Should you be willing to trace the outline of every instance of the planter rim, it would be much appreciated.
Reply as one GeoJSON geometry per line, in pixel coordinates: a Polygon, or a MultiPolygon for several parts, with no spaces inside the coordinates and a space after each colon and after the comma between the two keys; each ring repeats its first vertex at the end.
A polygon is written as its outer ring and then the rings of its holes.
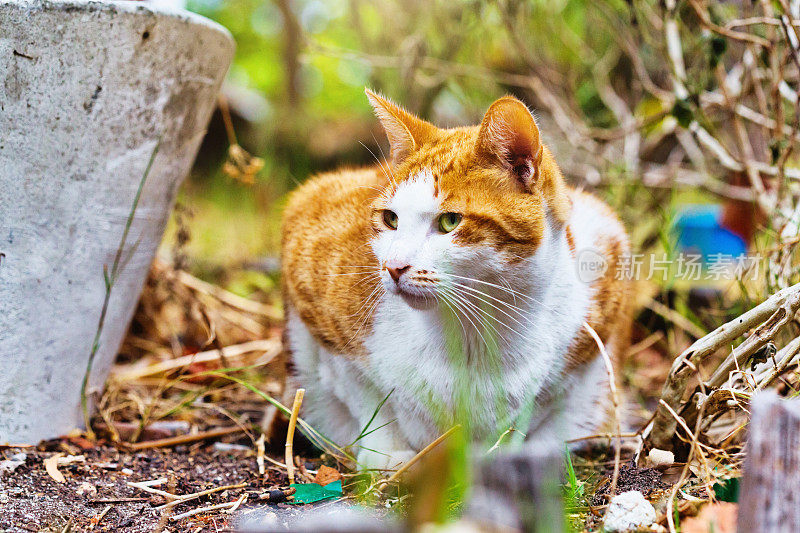
{"type": "Polygon", "coordinates": [[[32,12],[38,11],[91,12],[106,11],[116,13],[122,13],[136,15],[157,15],[170,17],[188,23],[196,24],[225,35],[230,42],[235,45],[235,42],[229,30],[220,24],[196,13],[183,9],[175,8],[160,4],[155,5],[150,2],[139,0],[6,0],[0,0],[0,7],[5,6],[15,7],[32,12]]]}

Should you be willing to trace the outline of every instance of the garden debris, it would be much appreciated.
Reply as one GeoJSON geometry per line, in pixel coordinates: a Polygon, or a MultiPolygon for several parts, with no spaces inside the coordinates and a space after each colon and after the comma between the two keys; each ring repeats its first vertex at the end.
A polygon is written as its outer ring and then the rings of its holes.
{"type": "Polygon", "coordinates": [[[58,469],[58,460],[64,455],[59,453],[44,459],[43,463],[45,467],[46,471],[51,478],[60,483],[64,483],[66,480],[62,473],[58,469]]]}
{"type": "Polygon", "coordinates": [[[296,488],[288,488],[290,489],[282,490],[278,489],[269,491],[259,495],[259,500],[266,502],[273,503],[277,503],[285,501],[288,497],[296,493],[296,488]]]}
{"type": "Polygon", "coordinates": [[[656,519],[656,513],[654,507],[645,498],[641,492],[633,490],[619,494],[612,499],[607,507],[603,525],[604,531],[611,533],[620,533],[627,532],[650,526],[656,519]]]}
{"type": "Polygon", "coordinates": [[[291,484],[291,488],[296,489],[291,503],[298,504],[314,503],[316,502],[341,497],[343,493],[341,479],[323,486],[316,483],[296,484],[291,484]]]}
{"type": "Polygon", "coordinates": [[[738,502],[740,487],[740,478],[730,478],[714,484],[713,488],[715,496],[718,500],[725,502],[738,502]]]}
{"type": "Polygon", "coordinates": [[[87,482],[83,482],[77,487],[76,494],[80,496],[95,496],[97,493],[97,489],[95,485],[87,482]]]}
{"type": "Polygon", "coordinates": [[[112,507],[111,505],[107,505],[100,513],[91,519],[89,529],[92,530],[96,528],[111,509],[112,507]]]}
{"type": "Polygon", "coordinates": [[[26,454],[21,452],[12,455],[10,459],[0,461],[0,474],[9,473],[14,472],[17,468],[25,463],[27,458],[26,454]]]}
{"type": "Polygon", "coordinates": [[[328,485],[328,484],[341,479],[341,475],[339,471],[331,467],[325,466],[327,465],[322,465],[318,470],[313,482],[323,486],[328,485]]]}
{"type": "MultiPolygon", "coordinates": [[[[56,516],[72,520],[72,531],[90,530],[92,518],[98,518],[104,508],[111,504],[112,509],[105,514],[95,530],[131,533],[150,533],[155,530],[161,511],[154,508],[177,500],[141,490],[127,483],[141,484],[162,492],[170,492],[167,486],[170,475],[175,479],[173,495],[181,500],[173,506],[175,516],[195,509],[224,503],[231,505],[215,511],[214,519],[221,530],[232,525],[232,518],[221,510],[232,508],[246,493],[251,501],[257,495],[288,486],[285,470],[269,466],[263,477],[254,471],[252,451],[217,451],[214,446],[200,443],[191,446],[131,451],[102,444],[84,452],[84,461],[75,461],[61,455],[60,460],[72,461],[70,465],[59,467],[65,482],[57,482],[45,469],[44,460],[48,459],[57,466],[58,462],[54,453],[34,449],[27,453],[27,461],[14,471],[0,476],[0,494],[4,494],[3,512],[0,516],[0,531],[46,530],[56,516]],[[110,462],[126,467],[132,476],[125,476],[118,470],[104,468],[110,462]]],[[[200,513],[169,523],[181,531],[192,531],[205,524],[208,514],[200,513]]]]}
{"type": "Polygon", "coordinates": [[[265,455],[265,434],[262,432],[259,438],[256,443],[256,456],[258,472],[262,476],[265,472],[265,465],[264,461],[265,455]]]}
{"type": "MultiPolygon", "coordinates": [[[[617,485],[617,490],[619,493],[631,491],[637,491],[646,496],[650,495],[653,491],[666,488],[665,484],[661,480],[662,474],[658,470],[651,468],[641,468],[636,466],[633,459],[620,467],[617,485]]],[[[593,496],[591,502],[593,506],[600,506],[608,503],[610,492],[611,480],[607,477],[600,483],[593,496]]]]}
{"type": "Polygon", "coordinates": [[[647,460],[648,466],[655,467],[672,465],[675,461],[674,453],[670,451],[654,448],[648,453],[647,460]]]}
{"type": "Polygon", "coordinates": [[[128,445],[131,450],[140,450],[150,448],[156,448],[173,446],[186,444],[195,442],[239,433],[245,430],[239,426],[233,426],[235,427],[217,428],[206,431],[151,441],[147,441],[128,445]]]}
{"type": "MultiPolygon", "coordinates": [[[[154,360],[167,364],[176,357],[191,355],[210,346],[214,348],[227,347],[276,337],[277,331],[274,327],[282,317],[273,302],[269,304],[243,298],[174,268],[162,261],[156,260],[153,264],[142,294],[128,334],[120,352],[120,361],[138,363],[125,370],[144,369],[154,360]]],[[[160,371],[172,370],[166,367],[160,371]]],[[[260,349],[254,346],[253,351],[260,349]]]]}

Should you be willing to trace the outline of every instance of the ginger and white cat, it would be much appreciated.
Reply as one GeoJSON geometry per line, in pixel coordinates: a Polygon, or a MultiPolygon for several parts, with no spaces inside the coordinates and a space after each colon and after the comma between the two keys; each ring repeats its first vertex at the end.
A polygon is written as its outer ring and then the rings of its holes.
{"type": "Polygon", "coordinates": [[[282,270],[287,319],[286,342],[293,368],[288,389],[306,388],[303,416],[311,425],[341,445],[355,441],[385,399],[366,436],[357,442],[359,463],[366,467],[389,468],[410,457],[454,423],[466,424],[474,438],[488,443],[513,424],[534,441],[546,438],[572,438],[595,429],[605,418],[608,395],[607,373],[595,342],[583,327],[584,321],[596,330],[612,354],[626,347],[630,322],[631,293],[628,282],[616,275],[621,257],[629,248],[624,228],[610,209],[595,197],[567,186],[527,107],[514,97],[502,97],[490,107],[479,126],[441,129],[416,117],[382,97],[366,91],[390,141],[391,157],[384,167],[339,170],[314,177],[292,194],[283,217],[282,270]],[[587,250],[606,267],[588,282],[578,275],[578,257],[587,250]]]}

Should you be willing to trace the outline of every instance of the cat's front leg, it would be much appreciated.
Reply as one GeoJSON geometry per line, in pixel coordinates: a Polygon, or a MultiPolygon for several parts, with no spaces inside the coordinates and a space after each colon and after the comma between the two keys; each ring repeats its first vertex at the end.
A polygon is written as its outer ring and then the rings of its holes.
{"type": "Polygon", "coordinates": [[[362,437],[356,441],[357,454],[356,458],[359,468],[370,470],[395,470],[416,454],[402,434],[401,429],[387,402],[381,408],[376,415],[374,410],[364,409],[361,417],[362,437]]]}
{"type": "Polygon", "coordinates": [[[356,459],[359,468],[366,470],[378,470],[383,471],[396,470],[416,455],[416,452],[410,449],[394,449],[403,445],[398,443],[373,442],[365,438],[365,442],[359,448],[356,459]]]}

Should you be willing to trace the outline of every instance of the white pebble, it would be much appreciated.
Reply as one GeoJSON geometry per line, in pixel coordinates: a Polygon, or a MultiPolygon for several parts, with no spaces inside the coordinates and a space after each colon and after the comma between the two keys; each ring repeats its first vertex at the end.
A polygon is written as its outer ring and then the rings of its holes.
{"type": "Polygon", "coordinates": [[[5,473],[9,473],[14,472],[17,468],[25,463],[25,461],[8,460],[0,461],[0,474],[5,473]]]}
{"type": "Polygon", "coordinates": [[[82,482],[76,491],[77,495],[82,495],[93,496],[97,494],[97,488],[93,484],[86,482],[82,482]]]}
{"type": "Polygon", "coordinates": [[[636,531],[638,528],[650,526],[656,519],[656,513],[654,508],[644,497],[640,491],[629,491],[615,496],[611,501],[606,511],[603,529],[609,533],[622,533],[636,531]]]}
{"type": "Polygon", "coordinates": [[[673,452],[656,448],[650,450],[647,458],[650,465],[655,466],[666,465],[670,465],[674,463],[674,454],[673,452]]]}

